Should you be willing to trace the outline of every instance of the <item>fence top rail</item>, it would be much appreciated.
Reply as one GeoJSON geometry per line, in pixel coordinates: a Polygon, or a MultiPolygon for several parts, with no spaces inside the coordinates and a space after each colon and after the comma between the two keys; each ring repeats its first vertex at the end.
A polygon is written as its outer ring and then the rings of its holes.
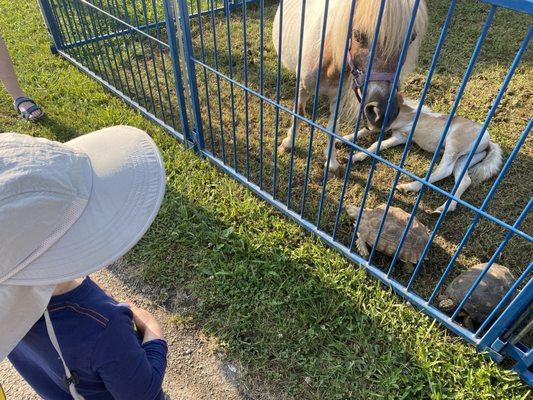
{"type": "Polygon", "coordinates": [[[481,0],[482,2],[498,6],[533,15],[533,0],[481,0]]]}

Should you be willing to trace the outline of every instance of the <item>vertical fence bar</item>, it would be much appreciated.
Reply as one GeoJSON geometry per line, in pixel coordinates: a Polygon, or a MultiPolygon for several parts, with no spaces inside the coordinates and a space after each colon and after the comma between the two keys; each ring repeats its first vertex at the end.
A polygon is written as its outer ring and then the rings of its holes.
{"type": "MultiPolygon", "coordinates": [[[[327,25],[327,21],[329,6],[329,0],[325,0],[324,5],[324,15],[322,25],[319,54],[316,80],[314,93],[312,114],[311,118],[312,122],[316,122],[318,106],[320,82],[321,80],[323,60],[324,47],[327,25]]],[[[306,164],[304,178],[304,184],[300,209],[300,214],[303,218],[305,211],[305,207],[307,196],[309,177],[310,173],[312,156],[315,127],[311,124],[306,164]]],[[[342,78],[340,78],[340,82],[342,82],[342,78]]]]}
{"type": "Polygon", "coordinates": [[[195,144],[200,152],[205,149],[205,145],[203,132],[200,106],[198,96],[195,65],[193,58],[193,51],[191,33],[189,19],[189,15],[186,0],[172,0],[178,2],[177,10],[180,16],[175,19],[181,22],[185,60],[187,67],[187,73],[190,86],[190,94],[195,124],[195,132],[193,140],[195,144]]]}
{"type": "MultiPolygon", "coordinates": [[[[282,62],[281,64],[282,46],[283,42],[282,39],[283,27],[284,1],[280,0],[279,7],[280,11],[279,20],[278,45],[277,70],[276,75],[276,86],[275,103],[280,104],[281,82],[281,74],[282,62]]],[[[274,160],[273,173],[273,186],[272,193],[273,199],[277,199],[277,188],[278,166],[278,153],[279,119],[280,108],[276,105],[275,110],[275,124],[274,141],[273,156],[274,160]]]]}
{"type": "Polygon", "coordinates": [[[174,10],[175,4],[173,0],[163,0],[164,12],[168,38],[169,48],[172,63],[175,91],[178,99],[178,103],[180,114],[180,120],[182,129],[182,133],[185,138],[190,138],[191,136],[186,109],[186,103],[184,93],[184,89],[180,66],[179,59],[179,54],[175,24],[172,16],[176,14],[176,10],[174,10]]]}
{"type": "Polygon", "coordinates": [[[64,48],[64,41],[63,36],[59,27],[58,22],[50,2],[49,0],[39,0],[40,7],[42,12],[42,15],[51,37],[52,45],[51,49],[53,53],[64,48]]]}
{"type": "Polygon", "coordinates": [[[228,49],[229,65],[230,87],[230,99],[231,107],[232,123],[233,145],[233,167],[236,172],[238,172],[237,149],[236,123],[235,114],[234,86],[233,61],[231,46],[232,47],[231,35],[230,12],[230,7],[229,0],[223,0],[224,4],[226,24],[227,45],[228,49]]]}
{"type": "MultiPolygon", "coordinates": [[[[260,10],[259,12],[260,22],[260,32],[259,55],[260,59],[259,76],[259,90],[262,97],[264,94],[264,0],[259,0],[260,4],[259,6],[260,10]]],[[[259,124],[259,186],[262,191],[263,189],[263,147],[264,141],[263,137],[264,119],[264,102],[261,96],[260,101],[259,124]]]]}
{"type": "MultiPolygon", "coordinates": [[[[152,0],[152,6],[154,13],[154,21],[156,28],[157,35],[156,36],[158,40],[157,45],[158,50],[159,48],[159,53],[161,60],[161,65],[163,72],[163,76],[168,106],[172,123],[172,126],[176,127],[175,117],[173,108],[172,103],[167,73],[165,58],[165,53],[163,49],[163,45],[161,43],[161,29],[162,25],[159,20],[158,15],[158,11],[156,3],[156,0],[152,0]]],[[[162,18],[165,18],[164,13],[162,18]]]]}
{"type": "MultiPolygon", "coordinates": [[[[294,105],[293,109],[295,113],[300,113],[299,105],[300,95],[301,67],[303,48],[303,43],[306,7],[306,0],[302,0],[302,5],[300,17],[300,29],[299,38],[298,63],[297,67],[295,88],[294,95],[294,105]]],[[[290,147],[291,145],[289,168],[287,198],[287,206],[290,210],[291,206],[292,186],[294,162],[295,144],[296,136],[299,124],[296,116],[293,116],[293,120],[291,130],[291,140],[290,147]]]]}
{"type": "MultiPolygon", "coordinates": [[[[217,93],[217,100],[220,131],[220,144],[223,163],[226,164],[225,140],[224,137],[224,127],[222,117],[221,93],[220,84],[220,76],[217,74],[215,74],[216,79],[217,93]]],[[[214,0],[210,0],[210,24],[213,35],[213,48],[215,68],[217,72],[219,71],[218,48],[216,29],[215,20],[215,5],[214,0]]]]}
{"type": "MultiPolygon", "coordinates": [[[[211,110],[211,102],[209,94],[209,88],[207,72],[206,68],[202,67],[205,95],[206,96],[208,121],[211,150],[214,156],[216,153],[214,140],[212,119],[211,110]]],[[[204,64],[206,63],[205,51],[204,38],[204,32],[202,20],[202,15],[201,0],[197,0],[196,3],[197,11],[196,13],[199,32],[200,40],[201,55],[201,59],[204,64]]]]}
{"type": "MultiPolygon", "coordinates": [[[[243,0],[241,4],[242,4],[243,44],[243,52],[244,74],[244,85],[248,88],[248,50],[247,41],[248,37],[247,32],[247,7],[246,5],[247,1],[243,0]]],[[[245,111],[245,153],[246,175],[247,179],[250,180],[250,158],[249,151],[250,147],[249,136],[249,114],[248,93],[245,89],[244,93],[245,111]]]]}

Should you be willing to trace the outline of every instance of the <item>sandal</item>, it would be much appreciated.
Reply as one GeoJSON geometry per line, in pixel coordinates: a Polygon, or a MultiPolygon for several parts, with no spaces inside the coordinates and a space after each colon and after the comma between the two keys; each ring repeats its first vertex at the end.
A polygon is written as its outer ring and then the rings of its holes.
{"type": "Polygon", "coordinates": [[[15,109],[26,121],[35,122],[43,118],[45,114],[39,106],[31,99],[27,97],[18,97],[13,104],[15,109]],[[25,110],[21,110],[20,106],[26,102],[34,104],[25,110]],[[40,115],[35,116],[32,114],[36,111],[40,111],[40,115]]]}

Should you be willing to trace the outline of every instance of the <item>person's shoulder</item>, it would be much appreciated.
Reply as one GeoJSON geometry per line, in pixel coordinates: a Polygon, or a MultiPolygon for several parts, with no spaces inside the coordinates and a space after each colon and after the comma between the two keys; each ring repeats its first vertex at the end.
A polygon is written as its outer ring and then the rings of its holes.
{"type": "Polygon", "coordinates": [[[118,320],[126,322],[132,320],[132,313],[130,309],[126,304],[118,302],[97,285],[97,284],[88,278],[83,283],[84,286],[78,296],[74,296],[71,298],[65,298],[58,302],[49,305],[48,310],[53,314],[60,312],[68,312],[80,319],[84,319],[90,321],[103,328],[107,328],[111,321],[118,320]]]}

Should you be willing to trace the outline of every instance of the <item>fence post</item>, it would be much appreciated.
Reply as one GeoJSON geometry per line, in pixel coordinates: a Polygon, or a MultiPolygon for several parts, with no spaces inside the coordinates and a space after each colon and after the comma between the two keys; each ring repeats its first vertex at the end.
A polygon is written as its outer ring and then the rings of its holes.
{"type": "Polygon", "coordinates": [[[176,15],[174,4],[171,0],[163,0],[165,20],[169,44],[169,50],[171,58],[174,80],[174,85],[180,109],[180,120],[183,132],[182,133],[186,142],[192,142],[194,147],[194,139],[191,133],[189,126],[187,110],[187,105],[185,97],[185,90],[181,71],[179,47],[177,40],[174,16],[176,15]]]}
{"type": "MultiPolygon", "coordinates": [[[[513,323],[522,313],[526,311],[533,300],[533,280],[530,279],[526,285],[513,300],[492,326],[481,339],[478,345],[478,350],[482,350],[488,346],[492,346],[496,341],[513,323]]],[[[505,343],[500,343],[498,348],[493,349],[497,351],[504,347],[505,343]]]]}
{"type": "Polygon", "coordinates": [[[53,9],[49,0],[39,0],[40,7],[42,16],[50,34],[52,42],[51,51],[53,54],[57,54],[57,50],[60,50],[64,48],[64,42],[62,33],[57,21],[57,19],[53,11],[53,9]]]}
{"type": "Polygon", "coordinates": [[[178,6],[176,11],[176,20],[181,22],[184,55],[189,85],[190,96],[195,126],[193,131],[194,141],[197,149],[201,152],[205,149],[205,144],[202,126],[201,112],[200,107],[198,93],[198,87],[196,77],[195,64],[193,58],[193,49],[189,18],[189,14],[186,0],[172,0],[178,2],[178,6]]]}

